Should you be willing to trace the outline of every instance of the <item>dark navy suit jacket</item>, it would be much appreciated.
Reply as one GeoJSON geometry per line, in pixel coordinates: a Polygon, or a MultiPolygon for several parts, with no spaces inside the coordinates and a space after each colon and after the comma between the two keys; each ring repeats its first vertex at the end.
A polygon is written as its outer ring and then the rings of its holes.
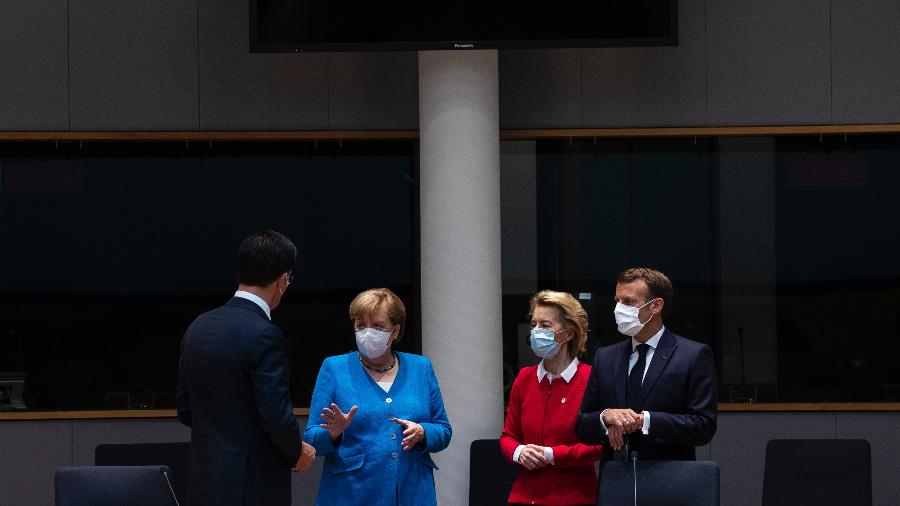
{"type": "Polygon", "coordinates": [[[235,297],[223,306],[201,315],[189,327],[182,341],[177,403],[179,420],[191,427],[189,505],[289,505],[291,501],[291,468],[300,457],[301,433],[293,412],[290,394],[289,366],[285,340],[280,329],[269,321],[262,309],[252,301],[235,297]]]}
{"type": "MultiPolygon", "coordinates": [[[[650,425],[647,436],[637,432],[630,435],[630,451],[637,451],[640,460],[695,460],[695,447],[709,443],[717,428],[717,383],[712,351],[708,346],[677,335],[666,329],[661,337],[643,381],[638,412],[646,411],[650,412],[650,425]]],[[[593,361],[592,371],[583,399],[577,422],[576,432],[581,440],[588,444],[608,444],[599,414],[606,408],[626,408],[626,389],[631,342],[630,338],[622,342],[597,350],[593,361]]],[[[604,452],[604,461],[612,458],[612,452],[604,452]]]]}

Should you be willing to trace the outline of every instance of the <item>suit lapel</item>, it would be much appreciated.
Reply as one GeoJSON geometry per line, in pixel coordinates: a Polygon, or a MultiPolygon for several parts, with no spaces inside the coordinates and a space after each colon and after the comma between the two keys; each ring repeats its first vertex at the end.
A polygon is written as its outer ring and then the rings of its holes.
{"type": "Polygon", "coordinates": [[[631,340],[630,338],[622,343],[621,350],[617,353],[618,357],[615,362],[614,381],[617,404],[617,406],[626,406],[626,390],[628,375],[628,371],[627,367],[631,353],[631,340]]]}
{"type": "Polygon", "coordinates": [[[660,339],[659,343],[651,361],[642,385],[638,406],[642,408],[649,394],[663,370],[665,369],[673,355],[677,347],[675,340],[672,334],[666,329],[660,339]]]}

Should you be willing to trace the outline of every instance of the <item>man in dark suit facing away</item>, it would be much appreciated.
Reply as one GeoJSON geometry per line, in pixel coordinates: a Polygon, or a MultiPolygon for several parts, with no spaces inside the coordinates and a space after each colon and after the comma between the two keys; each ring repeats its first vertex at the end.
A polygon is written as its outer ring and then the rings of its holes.
{"type": "MultiPolygon", "coordinates": [[[[577,420],[576,432],[581,440],[588,444],[608,444],[618,453],[627,447],[629,453],[636,451],[640,460],[695,460],[695,447],[709,443],[715,433],[717,424],[717,384],[712,352],[709,346],[676,335],[664,326],[663,319],[670,307],[673,294],[672,284],[662,272],[645,268],[632,268],[620,274],[615,291],[615,314],[618,330],[629,338],[619,343],[598,350],[593,360],[592,371],[577,420]]],[[[613,452],[604,452],[604,461],[613,458],[613,452]]]]}
{"type": "Polygon", "coordinates": [[[189,471],[189,504],[196,506],[263,505],[289,505],[291,501],[291,471],[304,472],[315,459],[315,449],[302,441],[302,434],[293,413],[290,391],[289,364],[283,332],[271,322],[270,311],[278,306],[291,280],[297,253],[295,246],[287,237],[273,230],[254,233],[241,243],[238,253],[238,291],[225,305],[196,317],[182,339],[177,401],[179,420],[192,428],[189,471]]]}

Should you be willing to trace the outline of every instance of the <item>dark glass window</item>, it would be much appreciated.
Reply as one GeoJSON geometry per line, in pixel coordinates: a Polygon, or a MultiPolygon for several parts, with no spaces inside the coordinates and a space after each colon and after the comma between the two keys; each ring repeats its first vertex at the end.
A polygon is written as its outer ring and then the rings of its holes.
{"type": "MultiPolygon", "coordinates": [[[[897,401],[900,396],[900,194],[900,137],[894,135],[860,136],[717,138],[648,138],[607,140],[537,141],[535,149],[534,213],[536,217],[534,287],[565,290],[579,295],[590,316],[589,352],[625,338],[617,332],[612,315],[615,280],[620,271],[633,266],[653,267],[670,275],[676,293],[666,326],[685,337],[710,344],[716,353],[721,401],[803,402],[897,401]]],[[[520,365],[535,361],[525,343],[528,294],[508,288],[510,277],[506,272],[504,295],[505,360],[520,365]]],[[[516,225],[504,222],[504,232],[516,225]]]]}
{"type": "Polygon", "coordinates": [[[351,298],[362,289],[384,286],[393,289],[409,305],[409,330],[400,347],[410,351],[420,350],[414,268],[417,263],[417,169],[414,143],[398,142],[169,143],[0,143],[0,372],[25,371],[25,401],[34,409],[67,409],[174,406],[179,341],[194,317],[225,302],[236,288],[235,261],[239,241],[256,230],[270,228],[286,233],[300,249],[295,279],[272,320],[285,330],[291,350],[294,404],[306,407],[322,358],[355,348],[347,311],[351,298]]]}

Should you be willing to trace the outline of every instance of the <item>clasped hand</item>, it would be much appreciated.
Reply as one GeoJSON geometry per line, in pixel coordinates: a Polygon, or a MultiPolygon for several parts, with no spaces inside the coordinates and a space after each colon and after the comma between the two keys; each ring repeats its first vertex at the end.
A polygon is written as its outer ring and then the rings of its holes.
{"type": "Polygon", "coordinates": [[[614,450],[620,450],[624,445],[624,436],[642,429],[643,425],[643,413],[637,413],[630,409],[607,409],[602,413],[603,422],[607,429],[607,435],[611,445],[614,450]]]}
{"type": "Polygon", "coordinates": [[[545,454],[545,447],[532,444],[528,444],[519,452],[518,463],[529,470],[541,469],[551,465],[545,454]]]}

